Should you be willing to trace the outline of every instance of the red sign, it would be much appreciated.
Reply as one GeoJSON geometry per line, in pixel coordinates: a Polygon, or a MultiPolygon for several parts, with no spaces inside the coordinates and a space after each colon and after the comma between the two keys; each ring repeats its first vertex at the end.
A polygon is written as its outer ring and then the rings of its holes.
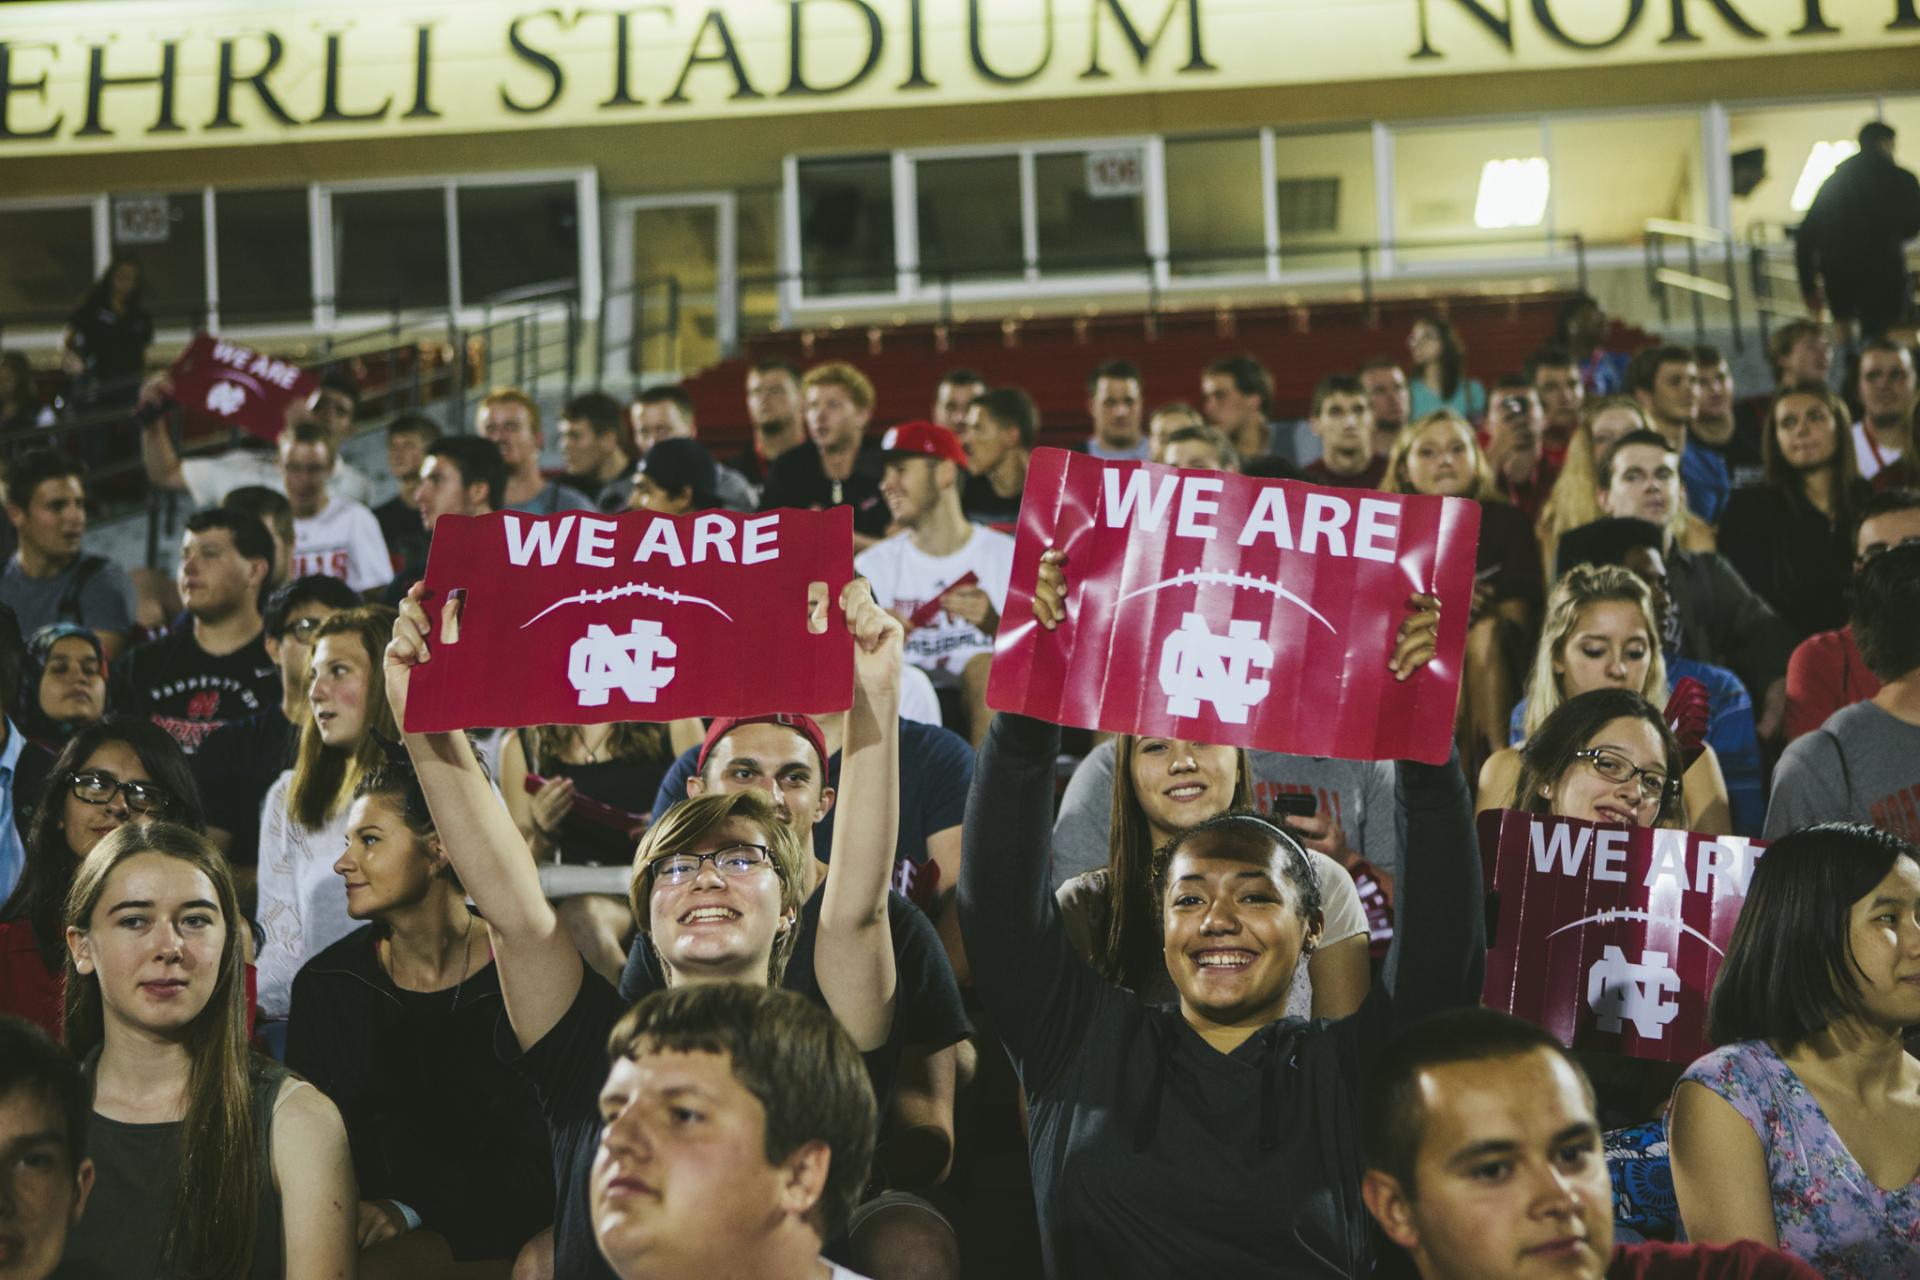
{"type": "Polygon", "coordinates": [[[1712,1048],[1706,1038],[1707,1003],[1764,844],[1742,838],[1659,829],[1599,826],[1582,820],[1492,809],[1479,815],[1480,841],[1494,899],[1483,1002],[1541,1025],[1571,1047],[1679,1063],[1690,1062],[1712,1048]]]}
{"type": "Polygon", "coordinates": [[[1471,596],[1480,509],[1468,500],[1320,488],[1041,449],[1033,455],[1021,511],[1011,585],[991,669],[990,705],[1081,727],[1348,759],[1408,758],[1441,763],[1449,756],[1471,596]],[[1404,683],[1387,670],[1410,593],[1436,594],[1443,605],[1436,658],[1404,683]],[[1031,605],[1039,555],[1051,545],[1067,553],[1067,621],[1050,633],[1032,621],[1031,605]]]}
{"type": "Polygon", "coordinates": [[[595,723],[786,712],[821,714],[844,710],[851,704],[852,653],[837,604],[840,589],[853,577],[851,511],[844,507],[822,512],[781,510],[754,515],[709,511],[673,517],[638,511],[608,517],[582,511],[538,517],[509,511],[478,517],[442,516],[434,526],[427,575],[431,660],[412,677],[405,728],[418,732],[563,723],[595,723]],[[437,635],[442,603],[455,590],[466,593],[456,641],[437,635]],[[809,593],[826,601],[826,625],[818,635],[809,629],[809,593]]]}
{"type": "Polygon", "coordinates": [[[294,363],[261,353],[239,343],[200,333],[172,366],[173,396],[189,414],[207,417],[270,441],[277,440],[284,427],[288,406],[297,403],[304,404],[317,389],[318,377],[294,363]]]}

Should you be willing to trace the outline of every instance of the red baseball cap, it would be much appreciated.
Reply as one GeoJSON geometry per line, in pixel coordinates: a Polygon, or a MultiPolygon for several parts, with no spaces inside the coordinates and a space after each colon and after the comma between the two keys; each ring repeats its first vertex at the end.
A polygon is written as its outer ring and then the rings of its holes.
{"type": "Polygon", "coordinates": [[[956,434],[949,429],[924,420],[917,420],[898,425],[887,430],[882,438],[881,451],[886,454],[901,453],[950,461],[964,470],[968,464],[967,456],[956,434]]]}
{"type": "Polygon", "coordinates": [[[722,738],[740,726],[756,724],[774,724],[789,728],[803,737],[813,746],[820,762],[823,786],[829,756],[823,731],[813,718],[802,714],[771,713],[744,717],[724,717],[715,719],[708,730],[696,758],[696,773],[703,773],[711,751],[722,738]]]}

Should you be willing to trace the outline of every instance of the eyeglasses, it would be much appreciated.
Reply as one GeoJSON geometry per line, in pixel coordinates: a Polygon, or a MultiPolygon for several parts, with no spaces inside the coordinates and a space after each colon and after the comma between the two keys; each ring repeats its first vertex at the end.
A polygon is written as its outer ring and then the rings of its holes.
{"type": "Polygon", "coordinates": [[[1574,758],[1587,761],[1600,776],[1615,783],[1623,783],[1638,779],[1640,792],[1646,801],[1665,801],[1676,784],[1663,771],[1637,767],[1628,759],[1611,751],[1596,748],[1576,752],[1574,758]]]}
{"type": "Polygon", "coordinates": [[[677,853],[664,856],[651,864],[651,871],[655,881],[675,885],[683,884],[698,875],[702,865],[710,861],[721,876],[728,878],[747,875],[761,868],[773,865],[767,845],[739,843],[708,853],[677,853]]]}
{"type": "Polygon", "coordinates": [[[286,623],[284,629],[286,634],[303,643],[310,643],[314,634],[326,619],[309,617],[286,623]]]}
{"type": "Polygon", "coordinates": [[[164,814],[174,805],[171,793],[156,784],[120,780],[108,773],[94,771],[72,774],[70,786],[72,795],[83,802],[103,806],[108,804],[117,796],[121,797],[130,811],[144,815],[164,814]]]}
{"type": "Polygon", "coordinates": [[[1890,550],[1900,547],[1920,545],[1920,536],[1911,536],[1892,543],[1879,542],[1871,543],[1855,557],[1853,564],[1855,571],[1861,570],[1874,559],[1890,550]]]}

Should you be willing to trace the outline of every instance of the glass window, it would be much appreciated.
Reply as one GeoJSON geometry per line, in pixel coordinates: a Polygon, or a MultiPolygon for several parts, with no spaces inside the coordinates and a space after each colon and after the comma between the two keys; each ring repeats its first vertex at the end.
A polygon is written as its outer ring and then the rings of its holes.
{"type": "Polygon", "coordinates": [[[1165,143],[1166,192],[1170,269],[1175,277],[1265,272],[1265,216],[1261,188],[1260,140],[1257,136],[1171,139],[1165,143]]]}
{"type": "Polygon", "coordinates": [[[245,324],[306,320],[311,314],[312,284],[308,195],[305,189],[290,189],[218,192],[215,199],[216,232],[222,323],[245,324]]]}
{"type": "Polygon", "coordinates": [[[1019,158],[1015,155],[917,160],[915,166],[921,285],[938,285],[942,280],[1019,279],[1024,272],[1019,158]]]}
{"type": "Polygon", "coordinates": [[[21,209],[0,209],[0,315],[8,325],[19,327],[53,327],[62,326],[96,276],[91,205],[82,204],[69,207],[21,209]]]}
{"type": "Polygon", "coordinates": [[[343,192],[332,195],[332,239],[335,279],[335,308],[341,312],[450,306],[448,278],[448,240],[443,189],[435,188],[343,192]]]}
{"type": "Polygon", "coordinates": [[[1590,246],[1640,242],[1646,220],[1656,218],[1706,225],[1710,220],[1703,164],[1701,118],[1692,113],[1667,116],[1630,116],[1558,121],[1548,124],[1550,154],[1554,160],[1552,197],[1556,231],[1581,234],[1590,246]],[[1620,171],[1606,158],[1632,156],[1634,181],[1621,181],[1620,171]]]}
{"type": "Polygon", "coordinates": [[[1506,258],[1543,255],[1553,192],[1538,123],[1404,129],[1395,134],[1395,217],[1400,261],[1412,263],[1495,257],[1506,258]],[[1420,249],[1418,241],[1450,242],[1420,249]]]}
{"type": "Polygon", "coordinates": [[[891,161],[887,156],[865,158],[803,161],[798,166],[800,241],[802,250],[803,294],[810,296],[893,292],[897,289],[891,161]]]}
{"type": "Polygon", "coordinates": [[[775,326],[779,313],[777,274],[779,270],[779,192],[777,188],[742,189],[738,194],[736,244],[741,336],[764,331],[775,326]]]}
{"type": "Polygon", "coordinates": [[[464,186],[457,193],[463,305],[475,307],[508,292],[574,282],[579,272],[579,233],[575,182],[569,180],[521,186],[464,186]]]}
{"type": "Polygon", "coordinates": [[[144,302],[158,327],[204,327],[207,296],[203,198],[200,192],[159,196],[113,197],[109,213],[113,249],[131,253],[140,264],[144,283],[144,302]]]}
{"type": "Polygon", "coordinates": [[[1876,103],[1869,99],[1853,102],[1807,104],[1785,107],[1729,111],[1729,150],[1738,178],[1732,203],[1734,230],[1744,238],[1754,229],[1764,234],[1781,234],[1785,227],[1797,224],[1821,182],[1839,160],[1856,149],[1859,127],[1876,116],[1876,103]],[[1751,185],[1744,197],[1738,189],[1751,185]]]}
{"type": "Polygon", "coordinates": [[[1282,270],[1358,270],[1358,253],[1352,246],[1379,240],[1372,131],[1361,129],[1322,134],[1276,133],[1274,140],[1276,190],[1282,270]]]}
{"type": "Polygon", "coordinates": [[[1144,227],[1144,149],[1135,144],[1095,150],[1038,154],[1034,161],[1039,268],[1044,276],[1144,271],[1146,250],[1144,227]],[[1127,152],[1134,153],[1130,168],[1127,162],[1127,152]]]}

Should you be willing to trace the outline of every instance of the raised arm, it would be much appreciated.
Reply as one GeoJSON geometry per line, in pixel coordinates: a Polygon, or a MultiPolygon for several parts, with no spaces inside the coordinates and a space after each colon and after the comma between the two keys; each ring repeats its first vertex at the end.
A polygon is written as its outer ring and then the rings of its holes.
{"type": "MultiPolygon", "coordinates": [[[[166,414],[156,412],[152,418],[144,423],[141,432],[142,459],[150,484],[158,489],[179,492],[186,491],[188,487],[177,451],[172,440],[166,414]]],[[[161,409],[171,399],[172,381],[168,374],[160,373],[147,380],[140,389],[136,410],[161,409]]]]}
{"type": "MultiPolygon", "coordinates": [[[[506,1011],[520,1047],[526,1050],[542,1040],[572,1005],[583,977],[583,962],[541,890],[535,864],[512,819],[493,791],[464,733],[406,734],[402,736],[413,762],[437,832],[460,881],[490,927],[506,1011]]],[[[387,690],[396,721],[404,724],[407,692],[413,668],[431,659],[427,616],[422,605],[424,584],[416,584],[404,599],[385,658],[387,690]]],[[[442,630],[457,623],[455,601],[448,601],[441,614],[442,630]]]]}
{"type": "Polygon", "coordinates": [[[854,701],[846,719],[838,795],[841,814],[834,826],[831,866],[824,887],[814,954],[815,976],[829,1008],[863,1051],[875,1050],[887,1041],[895,1007],[896,977],[887,906],[899,821],[899,687],[904,631],[899,621],[875,604],[869,584],[858,578],[845,587],[840,600],[854,643],[854,701]]]}
{"type": "Polygon", "coordinates": [[[1403,760],[1397,764],[1399,801],[1409,835],[1398,883],[1396,932],[1388,982],[1393,994],[1394,1021],[1401,1026],[1428,1013],[1458,1005],[1478,1003],[1483,983],[1486,948],[1482,877],[1470,798],[1456,754],[1441,766],[1403,760]]]}

